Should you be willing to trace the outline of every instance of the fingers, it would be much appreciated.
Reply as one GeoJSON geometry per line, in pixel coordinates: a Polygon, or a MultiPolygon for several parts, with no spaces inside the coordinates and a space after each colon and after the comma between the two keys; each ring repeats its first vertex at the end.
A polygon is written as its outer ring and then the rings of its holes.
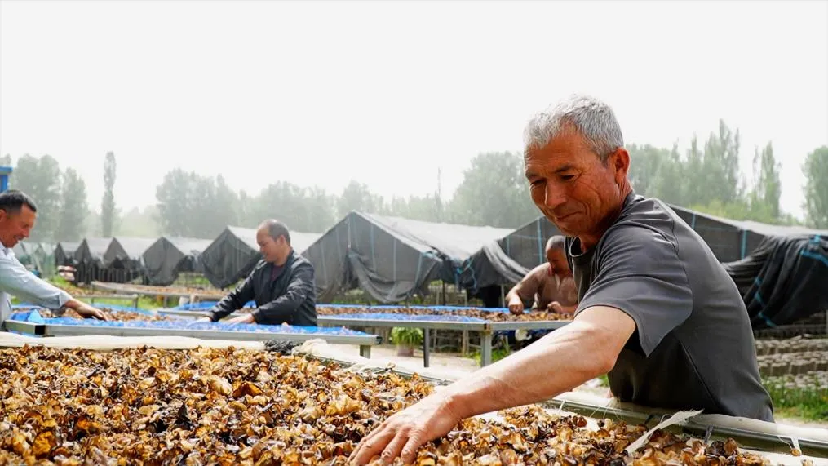
{"type": "Polygon", "coordinates": [[[404,464],[410,464],[414,463],[418,449],[425,443],[421,432],[417,431],[418,432],[412,432],[404,446],[400,456],[404,464]]]}
{"type": "Polygon", "coordinates": [[[383,464],[386,465],[390,464],[399,456],[401,451],[409,439],[408,435],[404,433],[404,430],[398,430],[395,436],[382,452],[381,456],[383,464]]]}
{"type": "Polygon", "coordinates": [[[394,429],[387,426],[387,420],[386,423],[381,424],[379,428],[363,439],[354,451],[349,458],[349,463],[360,465],[365,464],[381,451],[395,435],[394,429]]]}

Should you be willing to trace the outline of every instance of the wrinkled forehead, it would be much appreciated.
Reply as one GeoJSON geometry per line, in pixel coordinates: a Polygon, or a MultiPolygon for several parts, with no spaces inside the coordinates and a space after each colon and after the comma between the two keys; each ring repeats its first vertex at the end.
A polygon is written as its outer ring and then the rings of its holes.
{"type": "Polygon", "coordinates": [[[527,145],[524,150],[524,163],[526,171],[555,171],[568,166],[581,164],[588,161],[587,157],[596,157],[583,136],[576,132],[558,134],[543,145],[527,145]]]}

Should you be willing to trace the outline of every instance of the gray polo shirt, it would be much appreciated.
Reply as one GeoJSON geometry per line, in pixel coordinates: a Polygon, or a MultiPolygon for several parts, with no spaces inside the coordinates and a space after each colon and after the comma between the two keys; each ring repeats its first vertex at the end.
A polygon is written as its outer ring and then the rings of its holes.
{"type": "Polygon", "coordinates": [[[581,251],[578,238],[567,238],[567,252],[579,295],[578,312],[592,306],[602,305],[620,309],[635,321],[636,330],[621,352],[614,367],[608,374],[612,394],[621,400],[645,406],[677,410],[702,409],[705,414],[722,414],[773,421],[773,407],[769,396],[760,381],[753,336],[745,306],[734,283],[703,240],[665,204],[655,199],[646,199],[633,193],[628,196],[618,219],[604,234],[597,245],[589,251],[581,251]]]}

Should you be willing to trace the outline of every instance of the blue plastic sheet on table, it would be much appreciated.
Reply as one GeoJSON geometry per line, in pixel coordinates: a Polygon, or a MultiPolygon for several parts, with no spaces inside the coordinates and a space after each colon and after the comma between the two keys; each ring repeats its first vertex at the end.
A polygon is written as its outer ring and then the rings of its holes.
{"type": "MultiPolygon", "coordinates": [[[[276,326],[241,323],[232,324],[219,322],[153,322],[131,321],[124,322],[116,321],[103,321],[92,319],[79,319],[66,317],[42,318],[42,324],[51,325],[107,327],[112,328],[137,328],[160,329],[225,331],[230,332],[239,331],[261,333],[275,333],[323,335],[369,335],[365,333],[347,329],[343,327],[280,326],[276,326]]],[[[25,313],[12,314],[12,320],[21,320],[31,318],[27,315],[17,315],[25,313]]]]}
{"type": "Polygon", "coordinates": [[[31,311],[18,312],[14,312],[9,316],[9,320],[15,321],[37,323],[45,323],[45,321],[41,314],[36,310],[29,310],[31,311]]]}
{"type": "MultiPolygon", "coordinates": [[[[36,323],[38,324],[46,322],[45,321],[41,314],[35,309],[26,311],[18,312],[14,312],[9,316],[8,320],[27,322],[36,323]]],[[[41,336],[35,335],[26,334],[25,332],[13,331],[9,331],[9,333],[19,335],[23,335],[31,337],[41,338],[41,336]]]]}
{"type": "MultiPolygon", "coordinates": [[[[132,307],[106,304],[102,305],[97,305],[91,306],[98,309],[110,309],[114,311],[123,311],[134,312],[143,314],[148,315],[153,315],[153,313],[149,310],[132,307]]],[[[12,305],[12,309],[43,309],[44,307],[39,305],[26,303],[22,303],[20,304],[12,305]]]]}
{"type": "MultiPolygon", "coordinates": [[[[176,307],[175,310],[197,310],[210,309],[215,306],[219,302],[215,301],[200,301],[202,302],[184,304],[176,307]]],[[[250,301],[243,307],[256,307],[255,301],[250,301]]]]}
{"type": "MultiPolygon", "coordinates": [[[[470,322],[477,323],[488,322],[481,318],[453,315],[417,315],[393,313],[383,313],[355,313],[331,315],[326,315],[323,317],[349,319],[357,321],[368,320],[414,321],[431,322],[470,322]]],[[[357,325],[359,322],[355,322],[357,325]]]]}

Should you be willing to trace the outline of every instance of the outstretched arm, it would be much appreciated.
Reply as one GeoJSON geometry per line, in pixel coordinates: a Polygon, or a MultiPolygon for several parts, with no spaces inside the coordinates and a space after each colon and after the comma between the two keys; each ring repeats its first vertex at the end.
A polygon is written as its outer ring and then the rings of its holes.
{"type": "Polygon", "coordinates": [[[386,461],[401,455],[404,462],[409,463],[414,460],[417,449],[426,442],[446,434],[463,419],[479,414],[542,401],[572,389],[591,379],[608,372],[614,365],[619,353],[635,330],[635,322],[627,314],[615,308],[596,306],[582,311],[572,323],[544,337],[528,347],[478,371],[390,417],[361,442],[350,458],[358,464],[365,464],[380,452],[386,461]]]}

